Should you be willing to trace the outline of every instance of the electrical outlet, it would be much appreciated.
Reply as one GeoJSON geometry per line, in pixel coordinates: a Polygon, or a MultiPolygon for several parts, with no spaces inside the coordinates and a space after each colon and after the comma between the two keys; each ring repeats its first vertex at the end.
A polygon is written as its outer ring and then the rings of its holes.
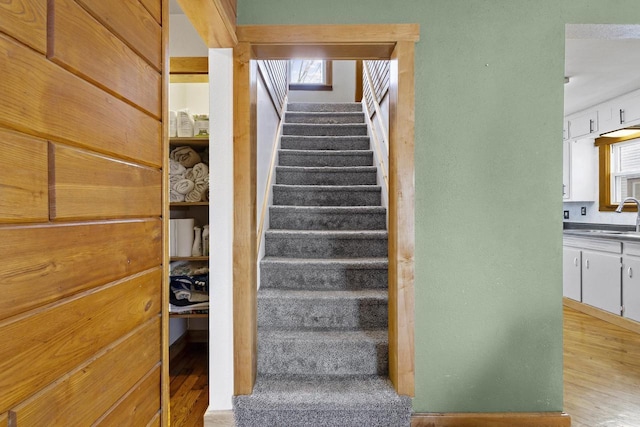
{"type": "Polygon", "coordinates": [[[564,219],[569,219],[569,212],[568,210],[564,210],[564,219]]]}
{"type": "Polygon", "coordinates": [[[585,216],[587,212],[586,211],[586,207],[581,207],[581,215],[584,216],[585,216]]]}

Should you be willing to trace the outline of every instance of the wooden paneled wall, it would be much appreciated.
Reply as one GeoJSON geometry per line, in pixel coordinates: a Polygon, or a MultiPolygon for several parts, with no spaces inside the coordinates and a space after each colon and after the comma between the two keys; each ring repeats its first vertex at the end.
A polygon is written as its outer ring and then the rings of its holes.
{"type": "Polygon", "coordinates": [[[162,124],[166,114],[167,60],[167,0],[0,0],[0,243],[0,426],[166,425],[167,389],[163,381],[167,351],[163,282],[165,218],[163,183],[166,143],[162,124]]]}

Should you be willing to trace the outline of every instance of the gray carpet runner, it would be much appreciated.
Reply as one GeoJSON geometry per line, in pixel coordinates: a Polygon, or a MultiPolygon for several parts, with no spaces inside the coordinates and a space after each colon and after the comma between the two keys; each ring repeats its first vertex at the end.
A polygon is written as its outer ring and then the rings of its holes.
{"type": "Polygon", "coordinates": [[[293,103],[287,106],[270,215],[270,227],[265,234],[265,254],[260,267],[261,287],[258,293],[258,375],[252,396],[234,396],[234,411],[237,427],[275,426],[282,427],[410,426],[411,399],[396,394],[388,378],[387,285],[387,248],[386,209],[381,206],[381,197],[361,103],[331,104],[293,103]]]}

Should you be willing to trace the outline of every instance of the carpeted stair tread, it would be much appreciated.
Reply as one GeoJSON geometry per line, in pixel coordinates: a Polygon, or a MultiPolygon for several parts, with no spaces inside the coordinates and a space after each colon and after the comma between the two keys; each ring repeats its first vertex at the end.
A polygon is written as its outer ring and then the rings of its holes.
{"type": "Polygon", "coordinates": [[[284,121],[286,123],[300,123],[323,124],[336,124],[359,123],[364,123],[364,112],[296,112],[286,111],[284,121]]]}
{"type": "Polygon", "coordinates": [[[288,103],[287,107],[287,111],[306,112],[362,112],[362,103],[324,103],[302,102],[294,102],[292,103],[288,103]]]}
{"type": "Polygon", "coordinates": [[[279,166],[276,166],[276,184],[295,185],[377,185],[377,172],[375,166],[324,167],[279,166]]]}
{"type": "Polygon", "coordinates": [[[308,150],[370,150],[370,141],[368,136],[315,136],[293,135],[283,135],[281,138],[281,149],[308,150]]]}
{"type": "Polygon", "coordinates": [[[366,136],[368,131],[366,124],[310,124],[284,123],[282,133],[284,135],[317,136],[366,136]]]}
{"type": "Polygon", "coordinates": [[[341,290],[295,290],[267,289],[259,290],[258,297],[258,329],[332,330],[378,329],[387,328],[387,289],[341,290]]]}
{"type": "Polygon", "coordinates": [[[302,258],[345,257],[372,257],[385,256],[387,252],[387,230],[381,230],[266,230],[265,235],[265,254],[269,256],[294,256],[302,258]]]}
{"type": "Polygon", "coordinates": [[[260,263],[276,266],[289,267],[294,267],[304,265],[310,268],[320,268],[331,269],[337,266],[346,267],[356,269],[388,268],[388,259],[385,257],[372,257],[350,258],[339,258],[335,257],[330,259],[322,258],[315,259],[307,258],[303,259],[292,257],[283,257],[265,256],[260,263]]]}
{"type": "Polygon", "coordinates": [[[281,149],[279,152],[279,166],[298,166],[319,167],[326,166],[330,167],[351,166],[369,166],[373,165],[373,151],[369,150],[301,150],[281,149]]]}
{"type": "Polygon", "coordinates": [[[280,205],[313,206],[379,206],[381,203],[381,187],[376,185],[353,185],[335,186],[329,185],[325,186],[321,185],[289,185],[273,184],[273,205],[280,205]]]}
{"type": "Polygon", "coordinates": [[[371,230],[386,229],[386,208],[379,206],[340,206],[336,207],[318,206],[271,206],[269,209],[270,229],[343,230],[371,230]]]}
{"type": "Polygon", "coordinates": [[[388,334],[386,329],[370,330],[348,330],[310,331],[305,329],[299,330],[275,330],[258,328],[258,373],[274,375],[315,375],[338,376],[369,375],[386,375],[388,371],[388,334]]]}

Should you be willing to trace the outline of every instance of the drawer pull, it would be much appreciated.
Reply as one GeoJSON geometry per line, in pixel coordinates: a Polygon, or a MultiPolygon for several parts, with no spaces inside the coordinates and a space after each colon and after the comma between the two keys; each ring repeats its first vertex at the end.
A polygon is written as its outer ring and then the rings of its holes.
{"type": "Polygon", "coordinates": [[[631,267],[629,267],[628,270],[628,277],[631,278],[632,278],[633,272],[631,267]]]}
{"type": "Polygon", "coordinates": [[[579,266],[578,259],[576,256],[574,259],[574,266],[578,267],[579,266]]]}
{"type": "Polygon", "coordinates": [[[589,268],[589,260],[587,260],[589,259],[585,260],[585,266],[588,270],[589,268]]]}

